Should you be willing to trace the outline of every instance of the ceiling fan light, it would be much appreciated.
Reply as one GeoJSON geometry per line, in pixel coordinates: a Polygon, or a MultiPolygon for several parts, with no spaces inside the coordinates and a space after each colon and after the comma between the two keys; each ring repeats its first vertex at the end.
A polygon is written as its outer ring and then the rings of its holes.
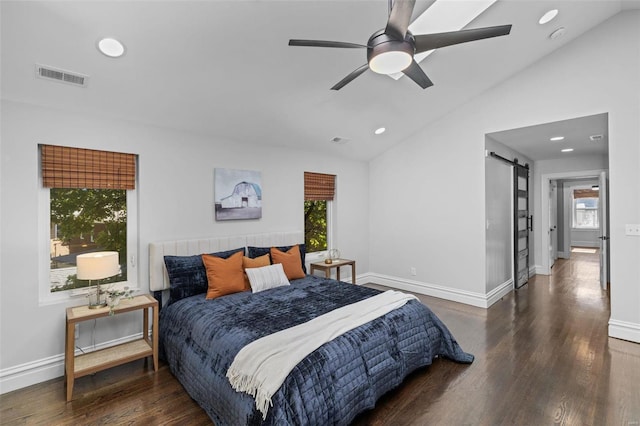
{"type": "Polygon", "coordinates": [[[370,69],[375,72],[381,74],[391,74],[400,72],[407,68],[411,64],[413,57],[408,53],[404,51],[391,50],[391,51],[382,52],[372,57],[369,62],[370,69]]]}

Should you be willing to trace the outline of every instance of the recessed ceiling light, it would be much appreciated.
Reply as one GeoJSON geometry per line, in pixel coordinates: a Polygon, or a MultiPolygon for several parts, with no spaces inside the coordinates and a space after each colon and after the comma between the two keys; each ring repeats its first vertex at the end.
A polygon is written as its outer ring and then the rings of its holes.
{"type": "Polygon", "coordinates": [[[554,136],[556,137],[552,137],[551,136],[550,141],[559,141],[564,140],[564,136],[554,136]]]}
{"type": "Polygon", "coordinates": [[[385,127],[381,127],[377,129],[373,132],[377,135],[379,135],[385,132],[386,130],[386,128],[385,127]]]}
{"type": "Polygon", "coordinates": [[[549,22],[554,19],[557,15],[558,14],[558,10],[557,9],[553,9],[548,11],[538,20],[539,24],[543,25],[549,22]]]}
{"type": "Polygon", "coordinates": [[[122,56],[125,52],[125,48],[123,44],[119,41],[113,38],[101,38],[97,43],[97,47],[100,52],[109,57],[116,58],[122,56]]]}
{"type": "Polygon", "coordinates": [[[566,31],[566,29],[565,27],[561,27],[553,31],[549,36],[549,38],[554,39],[558,38],[564,35],[566,31]]]}
{"type": "Polygon", "coordinates": [[[571,152],[575,150],[572,148],[565,148],[567,149],[562,149],[561,152],[571,152]]]}

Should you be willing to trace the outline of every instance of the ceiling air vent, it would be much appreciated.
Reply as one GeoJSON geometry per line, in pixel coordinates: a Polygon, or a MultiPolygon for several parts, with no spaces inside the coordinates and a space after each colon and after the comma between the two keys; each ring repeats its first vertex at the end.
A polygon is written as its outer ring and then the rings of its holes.
{"type": "Polygon", "coordinates": [[[47,79],[82,87],[86,87],[87,85],[89,76],[78,73],[55,68],[38,64],[36,64],[36,76],[40,78],[47,79]]]}
{"type": "Polygon", "coordinates": [[[590,136],[590,140],[595,142],[600,141],[603,139],[603,135],[599,134],[600,135],[592,135],[590,136]]]}
{"type": "Polygon", "coordinates": [[[331,142],[339,145],[343,145],[349,142],[350,140],[350,139],[339,137],[335,137],[331,139],[331,142]]]}

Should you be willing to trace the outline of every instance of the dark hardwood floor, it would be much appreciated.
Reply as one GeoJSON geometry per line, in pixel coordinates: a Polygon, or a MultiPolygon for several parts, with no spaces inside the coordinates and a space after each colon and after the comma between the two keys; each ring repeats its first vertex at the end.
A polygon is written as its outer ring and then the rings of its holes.
{"type": "MultiPolygon", "coordinates": [[[[552,276],[537,276],[524,288],[507,296],[487,310],[424,296],[419,296],[447,325],[465,350],[477,356],[472,365],[462,365],[443,359],[436,360],[433,365],[416,371],[397,389],[384,396],[373,410],[363,413],[353,423],[358,425],[640,425],[640,345],[607,337],[609,310],[608,295],[599,288],[597,254],[572,253],[572,259],[557,261],[552,276]]],[[[164,364],[156,374],[143,361],[139,361],[76,380],[73,402],[65,403],[64,383],[61,378],[2,395],[0,401],[0,422],[4,425],[23,424],[72,425],[123,424],[164,424],[210,424],[209,418],[188,396],[164,364]]]]}

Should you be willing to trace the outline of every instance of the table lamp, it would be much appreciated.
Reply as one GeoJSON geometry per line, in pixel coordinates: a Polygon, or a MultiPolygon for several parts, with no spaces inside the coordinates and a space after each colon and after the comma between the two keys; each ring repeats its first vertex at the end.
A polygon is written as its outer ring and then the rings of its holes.
{"type": "Polygon", "coordinates": [[[89,280],[89,287],[92,280],[96,280],[96,293],[95,300],[89,294],[89,309],[95,309],[107,306],[106,299],[101,298],[100,289],[100,280],[117,275],[120,271],[119,259],[118,252],[107,251],[82,254],[77,256],[77,279],[82,280],[89,280]]]}

